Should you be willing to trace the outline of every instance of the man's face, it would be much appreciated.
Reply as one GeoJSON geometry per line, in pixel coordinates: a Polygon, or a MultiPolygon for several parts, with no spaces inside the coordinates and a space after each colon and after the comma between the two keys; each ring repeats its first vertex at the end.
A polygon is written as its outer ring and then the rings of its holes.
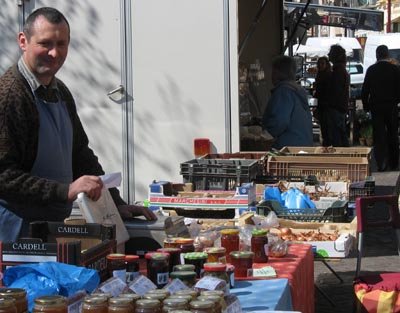
{"type": "Polygon", "coordinates": [[[52,24],[42,16],[39,16],[34,22],[29,40],[23,32],[19,33],[18,37],[19,45],[23,53],[24,60],[28,67],[41,83],[45,85],[48,85],[63,64],[67,56],[69,41],[69,29],[67,23],[64,21],[58,24],[52,24]]]}

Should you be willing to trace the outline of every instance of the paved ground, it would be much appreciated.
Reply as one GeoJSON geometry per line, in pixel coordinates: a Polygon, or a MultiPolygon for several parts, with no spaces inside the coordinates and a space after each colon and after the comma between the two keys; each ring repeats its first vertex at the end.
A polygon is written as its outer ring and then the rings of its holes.
{"type": "MultiPolygon", "coordinates": [[[[317,287],[315,291],[315,313],[352,313],[353,293],[352,283],[354,276],[356,265],[356,257],[352,255],[346,259],[331,261],[328,263],[337,273],[343,280],[341,284],[322,262],[314,261],[315,269],[315,283],[317,287]],[[327,298],[322,295],[324,292],[334,304],[330,303],[327,298]]],[[[362,258],[362,269],[363,273],[378,271],[400,271],[400,257],[398,256],[393,234],[392,230],[380,230],[372,233],[365,237],[366,243],[365,257],[362,258]]],[[[373,172],[372,174],[375,178],[376,185],[375,194],[380,195],[398,193],[399,185],[399,172],[373,172]]],[[[377,217],[385,215],[387,212],[384,210],[374,213],[377,217]]]]}

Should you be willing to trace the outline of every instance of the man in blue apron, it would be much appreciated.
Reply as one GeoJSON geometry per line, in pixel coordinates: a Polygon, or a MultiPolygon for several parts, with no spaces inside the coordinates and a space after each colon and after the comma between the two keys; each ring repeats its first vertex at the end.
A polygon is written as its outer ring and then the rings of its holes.
{"type": "MultiPolygon", "coordinates": [[[[27,18],[23,31],[18,36],[19,45],[23,53],[17,64],[13,65],[0,79],[0,241],[13,241],[22,236],[27,236],[29,222],[36,220],[61,221],[70,215],[72,203],[80,192],[85,192],[90,199],[96,201],[101,195],[103,184],[99,176],[104,174],[96,156],[89,147],[88,139],[78,116],[74,100],[69,90],[55,75],[62,66],[67,56],[70,39],[70,30],[68,22],[60,12],[53,8],[44,7],[35,11],[27,18]]],[[[152,211],[140,206],[127,205],[119,195],[118,189],[112,188],[110,192],[114,201],[123,217],[143,215],[148,219],[157,219],[152,211]]]]}

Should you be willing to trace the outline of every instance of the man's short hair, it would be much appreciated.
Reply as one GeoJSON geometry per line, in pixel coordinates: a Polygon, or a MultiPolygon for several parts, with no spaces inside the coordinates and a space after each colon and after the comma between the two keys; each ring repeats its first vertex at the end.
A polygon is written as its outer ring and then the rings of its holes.
{"type": "Polygon", "coordinates": [[[379,45],[376,49],[376,59],[378,60],[385,59],[389,57],[389,50],[387,46],[385,45],[379,45]]]}
{"type": "Polygon", "coordinates": [[[292,57],[284,55],[280,55],[276,57],[275,57],[272,63],[272,68],[275,72],[276,77],[278,81],[293,80],[295,80],[296,76],[296,63],[294,59],[292,57]]]}
{"type": "Polygon", "coordinates": [[[347,59],[346,55],[346,51],[343,47],[338,44],[337,44],[330,46],[330,50],[328,54],[329,58],[329,59],[333,64],[342,63],[346,63],[346,59],[347,59]]]}
{"type": "Polygon", "coordinates": [[[65,21],[68,27],[69,30],[70,28],[69,23],[65,17],[61,12],[54,8],[50,7],[41,7],[31,13],[27,18],[24,25],[23,30],[24,33],[28,40],[31,38],[33,25],[39,16],[43,16],[46,20],[52,24],[59,24],[65,21]]]}

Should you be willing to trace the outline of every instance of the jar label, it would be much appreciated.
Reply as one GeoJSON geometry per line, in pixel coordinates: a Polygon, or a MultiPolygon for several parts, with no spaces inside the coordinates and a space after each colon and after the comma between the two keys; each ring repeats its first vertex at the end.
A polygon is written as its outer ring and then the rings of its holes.
{"type": "Polygon", "coordinates": [[[140,274],[138,278],[134,280],[134,282],[130,284],[129,288],[135,293],[141,296],[142,296],[151,290],[157,289],[157,287],[151,280],[146,277],[140,274]]]}
{"type": "Polygon", "coordinates": [[[113,277],[115,277],[119,278],[123,281],[125,282],[126,280],[126,269],[122,269],[124,270],[113,270],[113,277]]]}
{"type": "Polygon", "coordinates": [[[134,281],[134,279],[138,277],[140,274],[140,272],[126,272],[126,280],[127,284],[128,284],[134,281]]]}
{"type": "Polygon", "coordinates": [[[120,278],[114,277],[109,279],[99,288],[102,292],[112,294],[114,297],[120,294],[126,287],[125,279],[123,282],[120,278]]]}
{"type": "Polygon", "coordinates": [[[169,273],[167,272],[163,273],[157,273],[157,285],[164,285],[168,283],[169,277],[169,273]]]}
{"type": "Polygon", "coordinates": [[[220,285],[223,281],[225,285],[225,282],[224,281],[215,277],[209,276],[205,276],[198,281],[195,286],[196,288],[210,290],[215,290],[219,284],[220,285]]]}
{"type": "Polygon", "coordinates": [[[163,288],[166,289],[172,294],[173,294],[178,291],[181,290],[189,289],[180,279],[176,278],[177,279],[173,279],[168,285],[163,288]]]}

